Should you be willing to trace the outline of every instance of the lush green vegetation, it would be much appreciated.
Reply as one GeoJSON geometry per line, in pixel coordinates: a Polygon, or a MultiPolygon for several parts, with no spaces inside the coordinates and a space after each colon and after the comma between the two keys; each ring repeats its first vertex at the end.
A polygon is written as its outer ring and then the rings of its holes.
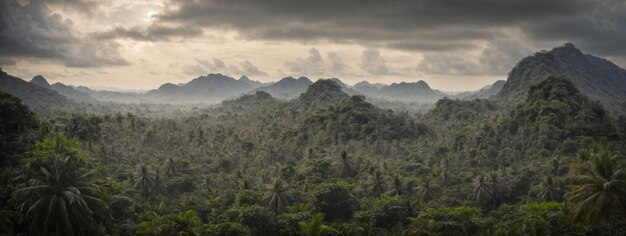
{"type": "Polygon", "coordinates": [[[362,96],[347,96],[336,84],[326,80],[317,81],[299,98],[289,101],[276,100],[264,92],[244,96],[211,108],[189,110],[158,117],[148,108],[122,110],[112,105],[107,109],[88,108],[37,116],[12,95],[0,93],[0,152],[2,159],[0,202],[0,232],[8,234],[53,235],[479,235],[619,235],[626,233],[626,173],[623,155],[626,150],[626,118],[606,112],[601,105],[590,100],[566,79],[554,77],[530,87],[525,101],[515,107],[506,107],[489,100],[460,101],[445,98],[437,102],[432,110],[419,114],[381,109],[369,103],[362,96]]]}

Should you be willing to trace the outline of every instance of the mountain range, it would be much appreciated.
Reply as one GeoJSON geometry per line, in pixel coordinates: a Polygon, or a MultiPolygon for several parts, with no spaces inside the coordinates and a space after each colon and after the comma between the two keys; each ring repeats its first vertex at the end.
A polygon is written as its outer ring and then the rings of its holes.
{"type": "Polygon", "coordinates": [[[268,93],[274,97],[282,99],[292,99],[298,96],[304,92],[313,82],[306,77],[301,77],[297,79],[290,77],[286,77],[271,85],[258,88],[254,91],[263,91],[268,93]]]}
{"type": "MultiPolygon", "coordinates": [[[[335,84],[344,92],[350,95],[363,95],[367,97],[392,101],[432,103],[444,97],[469,100],[491,98],[506,103],[515,103],[524,99],[526,92],[531,86],[540,82],[552,75],[560,76],[570,79],[582,92],[606,105],[623,109],[626,105],[626,71],[607,60],[583,53],[572,44],[568,43],[548,51],[542,51],[521,60],[511,71],[506,81],[498,81],[479,90],[452,95],[433,89],[424,81],[394,83],[389,85],[381,84],[372,84],[364,80],[351,87],[337,78],[326,79],[335,84]]],[[[21,98],[30,106],[40,102],[34,101],[41,95],[46,101],[57,105],[66,103],[70,101],[83,102],[111,101],[116,102],[188,103],[218,103],[224,100],[236,98],[246,94],[253,94],[259,91],[265,92],[275,98],[289,100],[298,98],[314,83],[308,77],[286,77],[274,83],[264,83],[252,80],[246,76],[242,76],[238,79],[217,73],[198,77],[186,83],[180,84],[167,83],[145,93],[102,91],[95,90],[82,86],[77,87],[60,83],[50,84],[42,75],[34,76],[30,83],[1,71],[0,88],[21,98]]]]}
{"type": "Polygon", "coordinates": [[[21,99],[26,104],[35,110],[41,110],[52,107],[61,107],[69,104],[70,102],[65,96],[50,88],[50,86],[43,77],[35,79],[35,82],[31,83],[25,81],[17,77],[10,75],[0,69],[0,90],[11,94],[21,99]],[[48,88],[45,87],[47,84],[48,88]]]}

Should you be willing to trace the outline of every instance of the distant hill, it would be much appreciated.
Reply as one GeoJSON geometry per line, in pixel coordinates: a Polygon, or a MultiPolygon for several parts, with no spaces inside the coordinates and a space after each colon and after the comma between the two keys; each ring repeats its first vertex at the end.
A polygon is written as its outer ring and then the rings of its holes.
{"type": "Polygon", "coordinates": [[[373,94],[377,92],[381,88],[386,86],[388,85],[382,84],[370,84],[369,82],[365,81],[360,81],[362,82],[356,83],[353,87],[353,89],[365,94],[373,94]]]}
{"type": "Polygon", "coordinates": [[[301,94],[306,91],[310,84],[313,82],[306,77],[301,77],[297,79],[290,77],[286,77],[275,83],[271,85],[258,88],[257,91],[263,91],[268,93],[272,95],[273,97],[281,99],[292,99],[297,97],[301,94]]]}
{"type": "Polygon", "coordinates": [[[185,84],[179,85],[175,85],[171,83],[162,84],[158,89],[148,91],[145,97],[156,102],[200,102],[217,103],[229,98],[238,96],[255,88],[247,81],[243,80],[237,80],[231,77],[220,74],[209,74],[209,75],[196,78],[185,84]]]}
{"type": "Polygon", "coordinates": [[[545,51],[539,52],[532,56],[527,57],[520,61],[511,71],[506,82],[503,86],[501,91],[498,95],[498,99],[515,103],[524,99],[525,93],[531,86],[540,82],[552,75],[562,76],[571,80],[573,84],[592,99],[599,100],[605,104],[612,105],[616,103],[623,103],[626,99],[626,71],[607,60],[593,56],[589,54],[584,54],[571,43],[566,43],[565,45],[555,48],[550,51],[545,51]]]}
{"type": "Polygon", "coordinates": [[[41,75],[37,75],[32,78],[30,82],[31,83],[38,85],[45,88],[50,88],[51,86],[47,80],[41,75]]]}
{"type": "Polygon", "coordinates": [[[73,100],[77,102],[95,102],[96,100],[87,94],[81,91],[77,90],[73,87],[61,83],[57,83],[50,85],[48,81],[41,75],[37,75],[31,79],[30,83],[46,88],[51,89],[56,91],[67,98],[73,100]]]}
{"type": "Polygon", "coordinates": [[[247,76],[243,75],[238,80],[249,84],[250,85],[254,88],[256,88],[269,85],[273,84],[271,83],[264,83],[257,81],[249,79],[247,76]]]}
{"type": "Polygon", "coordinates": [[[407,82],[396,83],[386,86],[378,88],[375,86],[368,83],[361,82],[355,85],[354,89],[368,96],[376,98],[381,98],[394,101],[413,102],[434,102],[446,96],[446,94],[440,91],[431,89],[429,85],[424,81],[420,80],[421,81],[406,83],[407,82]]]}
{"type": "Polygon", "coordinates": [[[101,101],[118,102],[122,103],[137,102],[141,103],[142,102],[150,102],[146,97],[145,99],[145,94],[141,93],[131,92],[109,91],[103,90],[95,90],[88,87],[82,86],[77,86],[76,90],[87,94],[91,97],[97,100],[101,101]]]}
{"type": "Polygon", "coordinates": [[[506,82],[507,81],[502,80],[498,80],[492,84],[485,86],[482,88],[476,91],[465,92],[458,94],[457,95],[452,97],[468,100],[479,99],[486,99],[496,95],[500,92],[503,86],[506,82]]]}
{"type": "MultiPolygon", "coordinates": [[[[34,83],[30,83],[20,78],[10,75],[0,69],[0,90],[10,94],[19,98],[32,109],[39,112],[61,107],[68,105],[70,103],[67,98],[52,89],[43,87],[34,83]]],[[[41,84],[41,80],[37,79],[37,83],[41,84]]]]}

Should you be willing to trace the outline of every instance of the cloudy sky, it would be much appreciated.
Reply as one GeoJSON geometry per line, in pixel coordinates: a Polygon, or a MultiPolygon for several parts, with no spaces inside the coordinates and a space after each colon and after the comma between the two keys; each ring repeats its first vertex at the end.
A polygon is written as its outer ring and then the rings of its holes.
{"type": "Polygon", "coordinates": [[[606,58],[626,68],[626,0],[419,0],[408,1],[390,0],[324,0],[308,1],[286,0],[99,0],[0,0],[0,66],[9,73],[27,79],[40,73],[53,82],[62,82],[67,84],[136,89],[152,89],[166,82],[181,83],[208,73],[222,73],[237,78],[243,74],[260,81],[275,81],[285,76],[337,77],[350,84],[364,80],[383,83],[424,80],[435,88],[448,91],[473,90],[499,79],[505,79],[508,72],[520,59],[535,52],[571,42],[585,52],[606,58]]]}

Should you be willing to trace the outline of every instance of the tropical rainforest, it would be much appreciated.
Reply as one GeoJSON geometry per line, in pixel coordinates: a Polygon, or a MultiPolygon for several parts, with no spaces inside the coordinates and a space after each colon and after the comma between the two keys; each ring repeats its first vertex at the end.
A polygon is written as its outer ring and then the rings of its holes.
{"type": "Polygon", "coordinates": [[[626,71],[605,60],[583,54],[570,43],[553,50],[525,58],[512,70],[506,82],[500,81],[475,93],[461,96],[445,96],[432,103],[411,103],[403,100],[443,94],[428,87],[425,82],[394,84],[380,89],[366,82],[350,87],[333,78],[312,82],[305,78],[286,78],[271,88],[255,89],[217,104],[128,102],[123,103],[102,98],[139,99],[162,96],[183,99],[191,93],[194,100],[213,99],[218,95],[206,93],[226,88],[228,83],[253,83],[247,77],[237,80],[217,73],[200,77],[185,85],[167,85],[142,95],[97,91],[58,84],[50,85],[41,75],[28,82],[0,71],[0,234],[7,235],[302,235],[314,236],[327,235],[626,235],[626,105],[623,100],[626,71]],[[400,101],[384,100],[382,96],[400,92],[417,94],[403,96],[400,101]],[[290,99],[278,96],[287,92],[298,95],[290,99]]]}
{"type": "Polygon", "coordinates": [[[509,105],[490,99],[463,100],[444,98],[436,102],[431,109],[420,112],[398,111],[378,108],[361,95],[347,95],[333,80],[318,80],[296,99],[281,101],[262,91],[223,102],[219,105],[182,110],[174,115],[155,116],[140,104],[123,106],[82,104],[66,108],[53,107],[56,112],[35,113],[18,98],[4,92],[0,93],[0,151],[1,155],[0,232],[10,235],[407,235],[625,235],[626,173],[623,157],[626,148],[626,116],[606,111],[601,103],[588,98],[567,77],[551,76],[529,87],[521,103],[509,105]]]}

